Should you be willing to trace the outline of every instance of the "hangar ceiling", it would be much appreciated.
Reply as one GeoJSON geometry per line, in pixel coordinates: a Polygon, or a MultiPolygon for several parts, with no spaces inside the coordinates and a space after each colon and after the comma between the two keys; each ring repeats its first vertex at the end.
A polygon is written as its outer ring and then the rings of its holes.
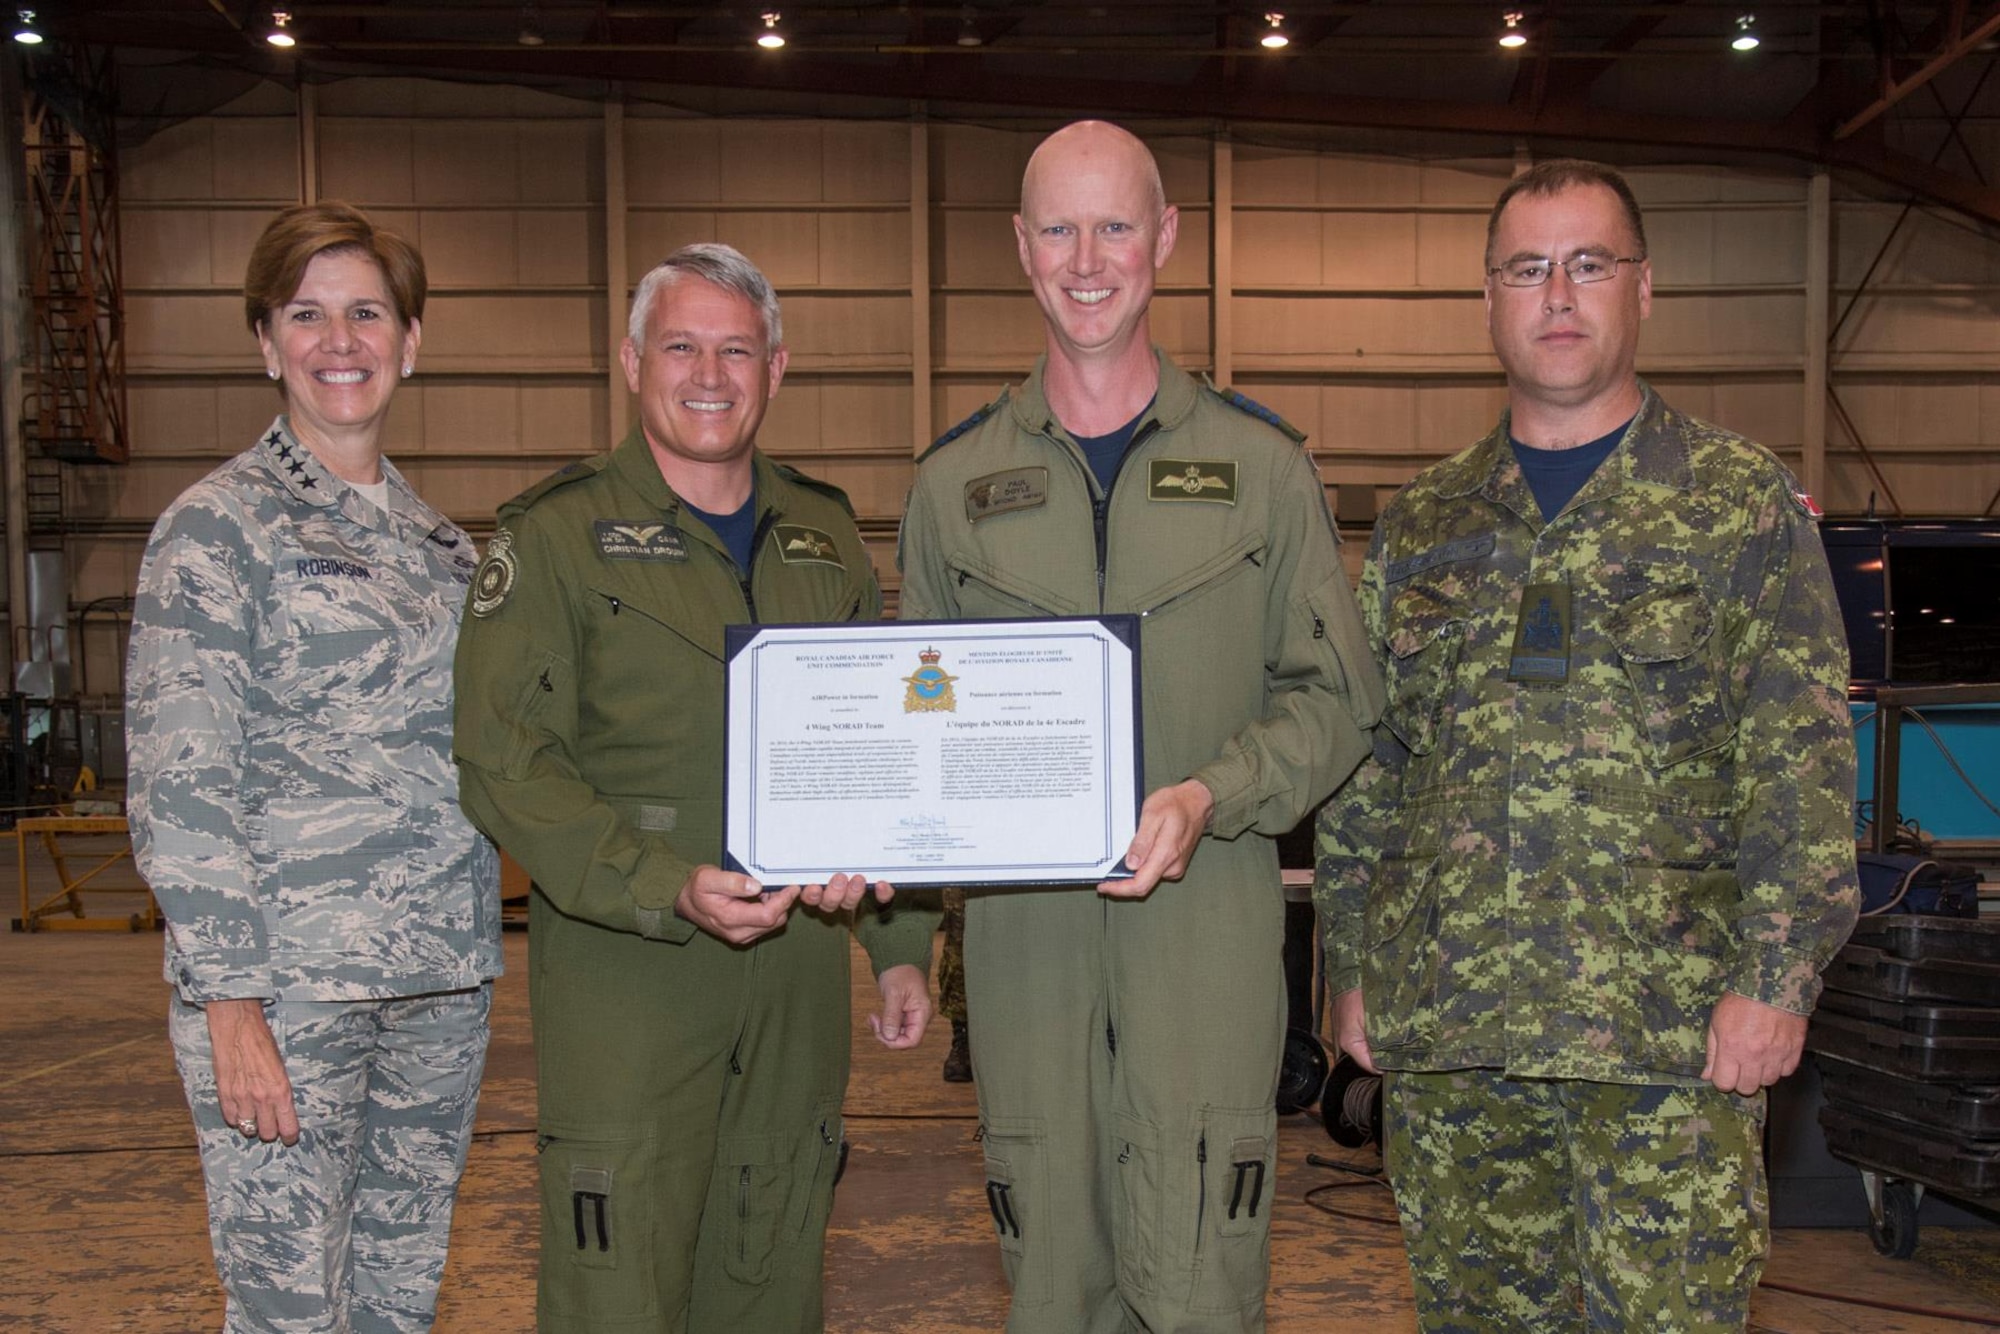
{"type": "Polygon", "coordinates": [[[192,68],[289,81],[396,72],[507,80],[600,96],[671,87],[691,110],[905,115],[914,102],[938,114],[1062,115],[1074,111],[1225,122],[1305,135],[1329,131],[1511,140],[1545,152],[1592,145],[1611,157],[1777,158],[1828,165],[1850,182],[1886,195],[1912,195],[2000,226],[2000,90],[1987,79],[2000,53],[2000,3],[1784,0],[1660,3],[1383,0],[1373,3],[1212,4],[1189,0],[1101,0],[1097,3],[790,4],[686,5],[539,0],[279,4],[296,45],[284,53],[266,44],[274,6],[231,0],[77,0],[45,7],[35,20],[53,40],[116,50],[127,123],[175,118],[169,86],[186,84],[192,68]],[[1761,44],[1749,53],[1730,49],[1748,16],[1761,44]],[[753,39],[773,28],[787,39],[782,50],[759,50],[753,39]],[[1510,20],[1527,42],[1509,51],[1496,44],[1510,20]],[[1281,51],[1258,44],[1275,25],[1290,39],[1281,51]]]}

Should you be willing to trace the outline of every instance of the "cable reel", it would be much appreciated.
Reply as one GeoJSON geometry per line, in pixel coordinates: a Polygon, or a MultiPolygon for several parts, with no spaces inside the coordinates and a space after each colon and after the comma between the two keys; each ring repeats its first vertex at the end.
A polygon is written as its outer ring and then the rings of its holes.
{"type": "Polygon", "coordinates": [[[1382,1142],[1382,1078],[1365,1071],[1348,1056],[1342,1055],[1334,1066],[1321,1097],[1320,1108],[1322,1122],[1330,1138],[1344,1148],[1357,1149],[1370,1145],[1380,1146],[1382,1142]]]}
{"type": "Polygon", "coordinates": [[[1279,1115],[1288,1115],[1307,1110],[1319,1101],[1328,1076],[1329,1062],[1325,1048],[1315,1034],[1303,1028],[1291,1027],[1286,1033],[1276,1095],[1276,1109],[1279,1115]]]}

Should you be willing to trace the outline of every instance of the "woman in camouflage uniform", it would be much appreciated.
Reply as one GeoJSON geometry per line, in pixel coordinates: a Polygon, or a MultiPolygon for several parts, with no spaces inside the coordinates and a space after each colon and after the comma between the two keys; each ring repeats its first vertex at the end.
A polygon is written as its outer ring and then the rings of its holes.
{"type": "Polygon", "coordinates": [[[418,252],[345,204],[287,208],[256,243],[246,278],[246,316],[285,408],[255,444],[186,491],[159,520],[145,553],[136,601],[127,697],[133,851],[169,922],[170,1033],[199,1137],[216,1265],[227,1291],[227,1331],[425,1330],[430,1327],[487,1044],[490,980],[500,972],[496,853],[462,816],[450,751],[452,661],[474,547],[381,457],[381,434],[395,386],[414,369],[426,283],[418,252]]]}

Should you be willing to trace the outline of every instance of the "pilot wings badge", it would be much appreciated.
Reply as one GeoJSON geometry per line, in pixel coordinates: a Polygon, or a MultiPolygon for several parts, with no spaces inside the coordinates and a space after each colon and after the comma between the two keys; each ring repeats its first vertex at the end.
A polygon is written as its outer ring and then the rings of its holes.
{"type": "Polygon", "coordinates": [[[1197,461],[1166,459],[1149,460],[1149,498],[1158,501],[1204,501],[1235,505],[1237,486],[1237,464],[1229,460],[1205,460],[1197,461]]]}
{"type": "Polygon", "coordinates": [[[926,712],[955,712],[956,707],[953,686],[958,677],[947,673],[940,667],[941,653],[933,647],[919,651],[921,665],[917,671],[903,679],[907,685],[904,707],[907,713],[926,712]]]}

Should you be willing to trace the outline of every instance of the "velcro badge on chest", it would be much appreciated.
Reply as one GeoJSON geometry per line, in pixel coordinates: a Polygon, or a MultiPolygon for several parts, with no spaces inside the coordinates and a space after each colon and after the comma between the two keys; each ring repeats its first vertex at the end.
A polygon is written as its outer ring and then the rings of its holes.
{"type": "Polygon", "coordinates": [[[781,525],[774,527],[774,536],[781,559],[785,564],[804,563],[817,563],[845,569],[834,538],[822,530],[800,525],[781,525]]]}
{"type": "Polygon", "coordinates": [[[511,531],[502,528],[493,537],[472,579],[470,610],[474,616],[484,617],[498,610],[504,603],[516,580],[519,567],[513,549],[513,537],[511,531]]]}
{"type": "Polygon", "coordinates": [[[1572,635],[1570,587],[1565,583],[1528,584],[1522,592],[1507,680],[1518,682],[1560,683],[1568,679],[1572,635]]]}
{"type": "Polygon", "coordinates": [[[993,473],[974,479],[965,485],[964,498],[967,520],[972,523],[1003,513],[1046,505],[1048,490],[1048,472],[1045,467],[1033,466],[993,473]]]}
{"type": "Polygon", "coordinates": [[[1237,463],[1225,460],[1195,460],[1156,459],[1149,461],[1148,498],[1155,501],[1188,501],[1218,503],[1234,506],[1237,498],[1237,463]]]}
{"type": "Polygon", "coordinates": [[[607,559],[667,562],[686,561],[688,554],[683,535],[677,527],[655,520],[597,519],[594,525],[596,541],[600,554],[607,559]]]}

